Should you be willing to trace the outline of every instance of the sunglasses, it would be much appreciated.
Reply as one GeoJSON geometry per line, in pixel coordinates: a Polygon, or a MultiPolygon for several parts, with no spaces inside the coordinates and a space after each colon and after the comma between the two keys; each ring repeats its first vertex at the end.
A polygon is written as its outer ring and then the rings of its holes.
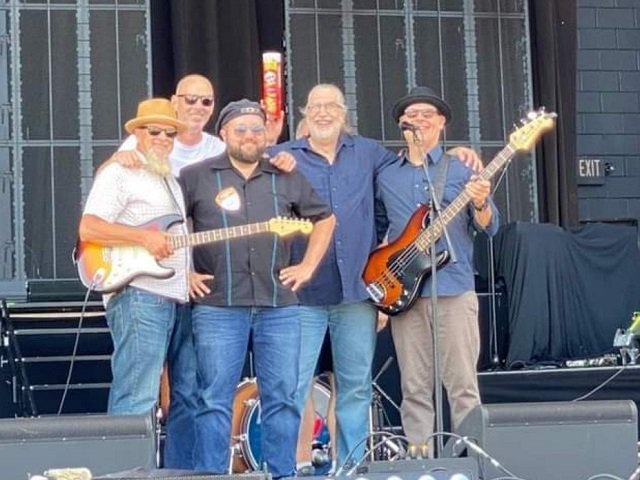
{"type": "Polygon", "coordinates": [[[195,105],[200,100],[201,105],[205,107],[209,107],[213,105],[213,97],[209,96],[205,96],[193,94],[179,94],[178,97],[184,98],[186,105],[195,105]]]}
{"type": "Polygon", "coordinates": [[[151,126],[144,126],[139,128],[146,129],[151,136],[158,136],[162,133],[164,133],[166,137],[173,139],[178,133],[176,129],[172,128],[167,128],[165,129],[157,127],[151,126]]]}
{"type": "Polygon", "coordinates": [[[239,136],[243,136],[250,132],[256,135],[260,135],[264,133],[266,129],[263,125],[255,125],[251,126],[243,125],[239,125],[233,128],[234,133],[239,136]]]}
{"type": "Polygon", "coordinates": [[[439,115],[439,110],[426,109],[424,110],[416,109],[414,110],[408,110],[404,112],[404,116],[410,119],[416,119],[419,115],[423,118],[428,120],[433,118],[437,115],[439,115]]]}

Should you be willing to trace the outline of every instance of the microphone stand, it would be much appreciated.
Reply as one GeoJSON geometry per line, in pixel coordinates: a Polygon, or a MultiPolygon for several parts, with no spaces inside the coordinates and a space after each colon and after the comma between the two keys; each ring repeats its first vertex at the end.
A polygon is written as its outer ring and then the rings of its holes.
{"type": "MultiPolygon", "coordinates": [[[[442,379],[440,370],[439,347],[439,340],[438,336],[439,328],[439,320],[437,290],[436,245],[437,239],[432,238],[430,247],[431,289],[432,323],[432,335],[434,376],[436,432],[444,432],[443,419],[443,414],[442,379]]],[[[413,137],[413,143],[417,146],[420,153],[429,191],[429,210],[430,224],[440,220],[440,214],[441,210],[440,203],[435,194],[434,186],[431,179],[428,169],[426,154],[422,147],[422,141],[415,130],[411,130],[413,137]]],[[[451,261],[455,263],[458,261],[446,227],[443,222],[443,233],[451,261]]],[[[437,435],[436,440],[436,458],[443,452],[444,442],[442,435],[437,435]]]]}

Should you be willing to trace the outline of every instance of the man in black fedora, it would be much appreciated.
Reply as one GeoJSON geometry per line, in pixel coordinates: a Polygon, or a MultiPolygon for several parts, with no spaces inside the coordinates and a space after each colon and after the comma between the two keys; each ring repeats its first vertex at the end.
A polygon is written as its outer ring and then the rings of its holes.
{"type": "MultiPolygon", "coordinates": [[[[474,288],[474,276],[472,263],[474,230],[494,235],[498,227],[498,213],[490,195],[490,182],[476,177],[473,170],[460,161],[450,161],[451,155],[445,153],[440,142],[442,131],[453,116],[449,104],[429,87],[416,87],[395,103],[392,112],[393,118],[402,128],[407,148],[399,161],[387,167],[377,178],[376,202],[383,219],[378,226],[379,234],[387,234],[390,243],[400,236],[418,204],[430,204],[431,191],[443,210],[465,190],[471,201],[446,226],[457,261],[449,263],[437,272],[437,286],[439,363],[443,384],[447,391],[454,431],[464,418],[480,401],[476,371],[480,345],[478,319],[478,303],[474,288]],[[431,181],[431,188],[427,179],[427,170],[431,181]]],[[[401,385],[403,397],[401,412],[404,430],[411,444],[423,446],[429,441],[434,429],[434,404],[433,399],[435,376],[433,356],[433,325],[431,291],[431,279],[427,279],[415,304],[408,310],[392,318],[391,326],[401,374],[401,385]]],[[[443,239],[437,242],[436,252],[447,247],[443,239]]]]}

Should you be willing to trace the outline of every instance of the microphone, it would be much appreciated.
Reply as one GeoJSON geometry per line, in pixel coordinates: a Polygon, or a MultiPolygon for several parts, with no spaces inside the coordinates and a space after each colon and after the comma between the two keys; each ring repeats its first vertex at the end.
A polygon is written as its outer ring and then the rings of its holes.
{"type": "Polygon", "coordinates": [[[407,131],[416,132],[419,128],[405,121],[401,121],[398,125],[401,131],[407,131]]]}

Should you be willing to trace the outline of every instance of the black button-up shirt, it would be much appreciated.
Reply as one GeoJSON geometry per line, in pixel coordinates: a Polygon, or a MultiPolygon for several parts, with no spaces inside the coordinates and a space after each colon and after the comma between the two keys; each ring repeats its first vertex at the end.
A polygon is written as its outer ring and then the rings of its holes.
{"type": "MultiPolygon", "coordinates": [[[[249,179],[245,179],[231,164],[228,155],[224,154],[183,169],[179,179],[184,193],[187,216],[192,217],[194,233],[263,222],[278,217],[292,217],[308,219],[314,222],[331,216],[331,210],[316,194],[311,186],[301,174],[296,171],[287,174],[279,171],[266,160],[260,162],[249,179]]],[[[218,306],[276,306],[298,304],[297,296],[288,288],[284,288],[278,278],[279,270],[291,264],[290,237],[282,237],[269,232],[262,232],[193,247],[194,271],[214,275],[215,279],[208,284],[212,293],[196,302],[218,306]]]]}

